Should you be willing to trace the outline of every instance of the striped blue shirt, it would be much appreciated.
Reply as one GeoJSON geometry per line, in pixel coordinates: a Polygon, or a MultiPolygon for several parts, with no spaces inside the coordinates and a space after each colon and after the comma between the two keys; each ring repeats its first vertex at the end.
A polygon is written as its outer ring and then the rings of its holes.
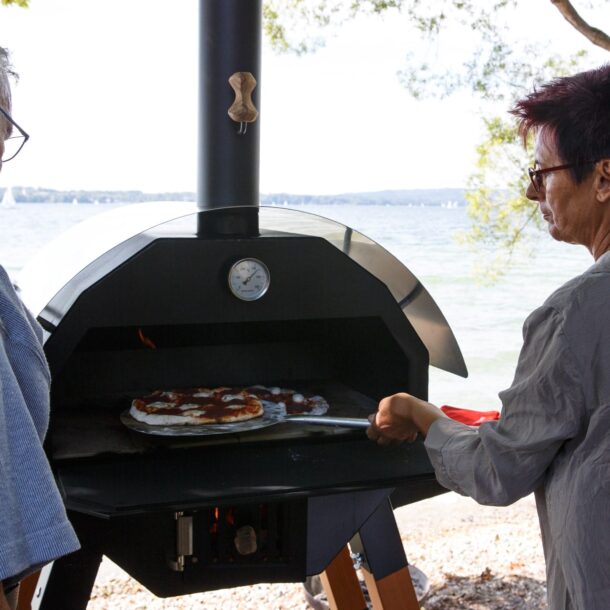
{"type": "Polygon", "coordinates": [[[0,266],[0,580],[8,584],[26,575],[35,568],[79,548],[78,540],[69,522],[42,445],[49,421],[49,397],[50,375],[42,348],[42,334],[39,326],[18,298],[4,269],[0,266]]]}

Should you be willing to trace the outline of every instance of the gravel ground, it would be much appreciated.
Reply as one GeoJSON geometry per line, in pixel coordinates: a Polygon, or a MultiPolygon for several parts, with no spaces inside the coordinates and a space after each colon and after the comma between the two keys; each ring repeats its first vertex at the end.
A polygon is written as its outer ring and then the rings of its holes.
{"type": "MultiPolygon", "coordinates": [[[[533,496],[528,497],[507,508],[480,507],[472,500],[450,493],[398,509],[396,517],[409,561],[423,571],[430,580],[430,591],[420,602],[422,610],[546,610],[544,563],[533,496]]],[[[119,568],[105,558],[87,610],[184,610],[188,609],[223,610],[306,610],[310,607],[305,603],[301,583],[261,584],[167,599],[156,598],[119,568]]]]}

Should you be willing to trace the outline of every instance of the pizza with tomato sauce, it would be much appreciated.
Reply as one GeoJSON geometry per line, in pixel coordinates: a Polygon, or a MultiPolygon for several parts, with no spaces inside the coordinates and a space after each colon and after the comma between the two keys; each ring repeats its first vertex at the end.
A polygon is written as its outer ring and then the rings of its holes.
{"type": "Polygon", "coordinates": [[[280,410],[285,415],[307,414],[318,415],[325,414],[329,407],[325,399],[317,395],[301,393],[290,389],[257,385],[245,388],[221,387],[211,389],[203,387],[165,391],[158,390],[146,396],[133,399],[129,413],[135,420],[151,425],[157,426],[226,424],[254,419],[263,415],[265,411],[265,406],[280,410]]]}
{"type": "Polygon", "coordinates": [[[255,396],[244,390],[226,387],[221,387],[213,389],[198,388],[164,391],[156,391],[142,398],[133,399],[129,413],[135,419],[149,425],[195,425],[232,423],[252,419],[263,415],[264,409],[262,402],[255,396]]]}

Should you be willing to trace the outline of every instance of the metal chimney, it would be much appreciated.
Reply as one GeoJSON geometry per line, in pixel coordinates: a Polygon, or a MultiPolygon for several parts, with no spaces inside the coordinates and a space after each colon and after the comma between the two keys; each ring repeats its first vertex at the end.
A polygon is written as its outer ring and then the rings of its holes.
{"type": "Polygon", "coordinates": [[[197,205],[200,211],[214,210],[235,206],[252,206],[252,210],[239,213],[227,210],[213,214],[200,214],[199,234],[216,236],[242,234],[258,234],[260,126],[252,111],[243,122],[229,116],[229,109],[241,100],[239,92],[228,80],[235,74],[249,75],[250,89],[256,83],[251,93],[251,107],[260,108],[260,78],[262,23],[262,0],[200,0],[199,87],[199,133],[197,205]]]}

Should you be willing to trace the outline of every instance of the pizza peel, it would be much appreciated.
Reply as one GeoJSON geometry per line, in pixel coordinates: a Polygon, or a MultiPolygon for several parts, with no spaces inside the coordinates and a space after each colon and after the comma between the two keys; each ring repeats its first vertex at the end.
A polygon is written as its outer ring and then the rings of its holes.
{"type": "Polygon", "coordinates": [[[366,418],[336,417],[323,415],[292,415],[286,414],[285,410],[276,404],[264,401],[264,411],[263,416],[243,421],[222,424],[188,425],[151,425],[137,420],[130,415],[129,410],[123,411],[120,416],[121,422],[129,429],[140,433],[161,436],[203,436],[225,434],[233,434],[256,430],[282,423],[291,423],[315,425],[334,426],[356,429],[366,429],[370,424],[366,418]]]}
{"type": "Polygon", "coordinates": [[[318,425],[326,425],[335,426],[358,429],[365,429],[369,427],[370,423],[368,419],[364,418],[338,417],[319,415],[286,415],[283,420],[284,422],[309,424],[318,425]]]}

